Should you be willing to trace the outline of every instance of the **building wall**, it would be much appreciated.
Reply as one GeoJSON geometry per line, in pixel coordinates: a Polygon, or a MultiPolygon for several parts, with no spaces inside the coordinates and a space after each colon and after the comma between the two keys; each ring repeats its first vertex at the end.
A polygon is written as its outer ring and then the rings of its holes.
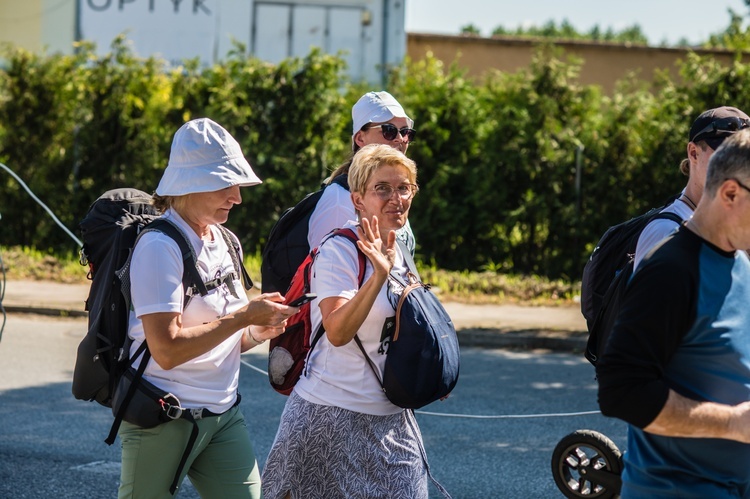
{"type": "Polygon", "coordinates": [[[41,27],[39,20],[43,7],[43,0],[28,0],[22,1],[0,0],[0,43],[12,43],[38,53],[42,48],[41,27]]]}
{"type": "MultiPolygon", "coordinates": [[[[429,52],[447,64],[455,61],[473,77],[479,78],[490,70],[515,72],[530,65],[539,41],[523,40],[508,37],[490,38],[412,33],[406,33],[406,54],[413,60],[420,60],[429,52]]],[[[0,43],[7,42],[35,52],[41,51],[71,53],[80,21],[77,17],[76,4],[79,0],[0,0],[0,43]]],[[[677,61],[684,59],[688,53],[686,49],[649,47],[583,42],[555,42],[555,46],[562,48],[566,53],[583,59],[580,77],[581,83],[599,85],[608,93],[612,92],[617,82],[622,80],[631,72],[640,79],[651,83],[656,69],[666,69],[674,79],[678,77],[677,61]]],[[[307,4],[346,5],[357,4],[367,6],[373,13],[373,27],[377,33],[387,24],[389,46],[384,47],[388,53],[385,61],[400,60],[402,43],[403,5],[402,0],[307,0],[307,4]],[[388,2],[392,17],[383,20],[383,2],[388,2]]],[[[231,34],[245,44],[250,42],[249,23],[251,19],[250,0],[215,0],[222,9],[222,27],[216,52],[220,57],[231,48],[231,34]]],[[[731,52],[719,50],[695,50],[699,55],[710,56],[725,64],[730,64],[735,56],[731,52]]],[[[374,66],[382,64],[382,53],[373,64],[371,53],[365,59],[374,66]]],[[[93,0],[95,5],[106,5],[110,0],[93,0]]],[[[100,48],[106,52],[111,40],[107,40],[100,48]]],[[[268,3],[277,2],[285,3],[290,0],[263,0],[268,3]]],[[[750,61],[750,56],[744,56],[744,62],[750,61]]],[[[368,79],[377,80],[372,73],[368,79]]]]}
{"type": "MultiPolygon", "coordinates": [[[[413,60],[420,60],[429,52],[448,65],[457,60],[458,65],[466,70],[469,77],[480,78],[490,70],[515,72],[529,65],[540,42],[510,38],[488,38],[407,33],[407,54],[413,60]]],[[[581,83],[587,85],[600,85],[606,93],[612,93],[617,82],[634,72],[642,81],[653,82],[656,69],[667,70],[673,78],[679,77],[677,62],[685,59],[689,51],[685,49],[649,47],[587,42],[555,42],[555,46],[563,49],[566,53],[583,59],[580,77],[581,83]]],[[[694,50],[698,54],[704,56],[708,55],[727,65],[733,61],[735,54],[724,50],[694,50]]],[[[744,62],[750,61],[750,57],[744,56],[744,62]]]]}
{"type": "Polygon", "coordinates": [[[75,40],[80,39],[95,42],[99,54],[107,53],[114,38],[124,32],[136,55],[145,57],[153,55],[177,63],[182,60],[197,57],[205,64],[212,64],[224,59],[236,40],[261,59],[276,62],[291,56],[305,57],[315,45],[330,53],[341,53],[348,64],[349,74],[355,82],[363,80],[379,86],[385,81],[388,67],[400,64],[406,54],[405,9],[403,0],[116,0],[0,0],[0,40],[38,53],[47,48],[48,53],[73,54],[75,40]]]}
{"type": "Polygon", "coordinates": [[[36,53],[40,53],[44,50],[51,52],[72,53],[76,29],[76,0],[0,0],[0,43],[10,43],[36,53]]]}
{"type": "Polygon", "coordinates": [[[77,22],[76,5],[77,0],[41,0],[44,14],[42,17],[41,24],[41,40],[43,47],[50,51],[55,52],[72,53],[73,49],[73,41],[76,40],[77,22]]]}

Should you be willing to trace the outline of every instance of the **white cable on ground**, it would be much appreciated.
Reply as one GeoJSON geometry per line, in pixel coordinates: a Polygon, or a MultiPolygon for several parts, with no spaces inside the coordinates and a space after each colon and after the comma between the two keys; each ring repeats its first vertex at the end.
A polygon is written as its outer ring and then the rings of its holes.
{"type": "Polygon", "coordinates": [[[68,228],[64,226],[49,208],[37,197],[23,181],[20,177],[19,177],[8,167],[2,163],[0,163],[0,167],[6,170],[12,177],[16,179],[19,183],[27,192],[51,217],[55,221],[76,243],[80,248],[83,244],[68,228]]]}
{"type": "Polygon", "coordinates": [[[242,364],[243,364],[252,369],[266,376],[268,376],[268,373],[265,371],[261,369],[256,367],[249,363],[243,360],[241,360],[242,364]]]}
{"type": "MultiPolygon", "coordinates": [[[[461,414],[441,413],[415,410],[414,413],[422,415],[448,417],[457,418],[480,419],[519,419],[538,418],[561,417],[583,416],[600,414],[600,411],[588,411],[568,413],[552,413],[542,414],[520,415],[469,415],[461,414]]],[[[267,372],[241,359],[241,363],[255,371],[264,375],[268,376],[267,372]]]]}
{"type": "Polygon", "coordinates": [[[482,419],[518,419],[537,418],[582,416],[600,414],[600,411],[588,411],[568,413],[553,413],[541,414],[519,415],[471,415],[431,412],[416,410],[415,413],[424,415],[448,417],[459,418],[482,419]]]}

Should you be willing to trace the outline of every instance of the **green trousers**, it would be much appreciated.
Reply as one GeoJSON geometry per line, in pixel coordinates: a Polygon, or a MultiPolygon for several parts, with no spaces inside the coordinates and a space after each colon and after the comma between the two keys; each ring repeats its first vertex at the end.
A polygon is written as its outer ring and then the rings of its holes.
{"type": "MultiPolygon", "coordinates": [[[[243,415],[237,406],[219,416],[208,417],[198,421],[199,435],[182,472],[179,483],[187,476],[202,498],[250,498],[257,499],[261,498],[260,474],[243,415]]],[[[119,431],[122,448],[122,466],[118,498],[172,498],[169,490],[193,427],[192,423],[182,418],[150,429],[145,429],[123,421],[119,431]]]]}

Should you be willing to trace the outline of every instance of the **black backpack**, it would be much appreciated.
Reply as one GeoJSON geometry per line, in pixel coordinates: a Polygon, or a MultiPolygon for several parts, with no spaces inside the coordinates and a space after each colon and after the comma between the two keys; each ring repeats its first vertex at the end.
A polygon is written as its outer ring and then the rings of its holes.
{"type": "MultiPolygon", "coordinates": [[[[111,408],[114,390],[120,377],[129,365],[128,319],[131,306],[129,280],[127,265],[138,236],[145,230],[159,230],[175,240],[180,248],[184,263],[183,286],[186,292],[184,306],[194,294],[205,295],[216,283],[203,283],[196,266],[194,251],[179,229],[166,220],[159,218],[159,214],[151,204],[151,195],[136,189],[123,188],[107,191],[93,203],[79,225],[82,236],[81,263],[89,266],[90,291],[84,307],[89,314],[87,333],[79,345],[73,376],[72,390],[74,397],[81,400],[96,401],[111,408]]],[[[250,281],[239,257],[239,244],[224,227],[219,226],[228,246],[235,251],[230,251],[236,271],[247,287],[250,281]]]]}
{"type": "Polygon", "coordinates": [[[76,399],[95,401],[110,408],[112,395],[116,381],[123,370],[122,362],[127,357],[126,344],[129,305],[115,282],[116,273],[127,261],[137,236],[146,225],[158,218],[159,214],[150,202],[151,196],[141,191],[133,189],[117,189],[106,192],[93,203],[79,225],[84,244],[81,250],[81,264],[89,266],[90,291],[84,309],[89,313],[87,334],[79,345],[73,377],[72,392],[76,399]]]}
{"type": "Polygon", "coordinates": [[[329,184],[314,192],[310,193],[294,206],[286,210],[274,225],[270,232],[262,253],[261,273],[263,293],[274,292],[286,293],[292,279],[298,268],[311,251],[307,238],[309,230],[309,220],[326,187],[333,184],[337,184],[349,190],[347,174],[336,176],[329,184]]]}
{"type": "Polygon", "coordinates": [[[672,202],[674,198],[661,207],[654,208],[643,214],[609,228],[600,239],[585,266],[583,271],[581,295],[581,311],[586,320],[589,335],[584,356],[595,365],[605,345],[615,321],[623,295],[634,269],[633,264],[638,238],[645,227],[652,221],[658,219],[668,219],[680,224],[683,220],[672,212],[660,212],[672,202]]]}

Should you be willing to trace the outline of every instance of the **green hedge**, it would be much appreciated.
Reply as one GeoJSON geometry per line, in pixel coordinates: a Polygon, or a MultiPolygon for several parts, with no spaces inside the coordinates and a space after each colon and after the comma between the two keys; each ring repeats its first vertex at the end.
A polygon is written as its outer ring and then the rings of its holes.
{"type": "MultiPolygon", "coordinates": [[[[603,96],[598,87],[579,84],[580,63],[549,47],[541,47],[531,66],[514,74],[496,73],[479,82],[469,79],[457,65],[446,67],[434,57],[406,62],[394,71],[387,87],[415,119],[419,138],[408,150],[419,166],[420,193],[415,199],[410,219],[418,241],[419,258],[437,267],[453,270],[488,270],[575,280],[599,236],[610,225],[646,210],[679,191],[686,181],[677,168],[684,155],[688,129],[695,116],[706,108],[727,104],[750,110],[750,96],[741,90],[750,82],[750,66],[737,62],[729,67],[692,55],[683,63],[680,84],[663,74],[653,88],[644,88],[635,77],[623,82],[613,96],[603,96]]],[[[72,231],[93,200],[105,190],[130,185],[152,193],[167,162],[172,135],[184,121],[205,115],[224,125],[237,139],[264,184],[243,191],[244,203],[234,210],[228,224],[242,239],[247,252],[259,251],[278,215],[310,191],[347,156],[350,146],[350,107],[367,88],[346,80],[342,58],[317,52],[274,65],[242,56],[241,46],[221,64],[204,68],[194,59],[178,69],[168,69],[162,60],[135,58],[123,38],[117,38],[106,56],[97,56],[92,46],[83,43],[73,56],[34,54],[8,46],[0,56],[6,63],[0,74],[0,161],[14,170],[72,231]]],[[[70,251],[72,242],[6,172],[0,173],[0,244],[31,246],[47,251],[70,251]]]]}

